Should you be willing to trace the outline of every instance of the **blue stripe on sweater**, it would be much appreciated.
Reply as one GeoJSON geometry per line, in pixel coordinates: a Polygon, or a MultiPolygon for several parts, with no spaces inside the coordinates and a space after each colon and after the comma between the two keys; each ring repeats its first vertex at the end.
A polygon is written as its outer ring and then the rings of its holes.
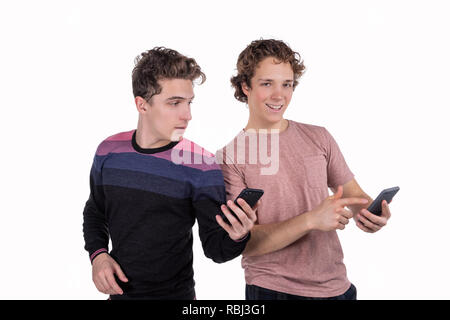
{"type": "Polygon", "coordinates": [[[164,177],[181,182],[188,182],[196,188],[210,186],[224,185],[223,176],[220,168],[204,171],[198,169],[176,164],[168,160],[136,153],[119,153],[117,154],[111,154],[104,156],[95,156],[94,167],[98,170],[102,170],[102,168],[108,168],[135,171],[146,173],[157,176],[164,177]]]}

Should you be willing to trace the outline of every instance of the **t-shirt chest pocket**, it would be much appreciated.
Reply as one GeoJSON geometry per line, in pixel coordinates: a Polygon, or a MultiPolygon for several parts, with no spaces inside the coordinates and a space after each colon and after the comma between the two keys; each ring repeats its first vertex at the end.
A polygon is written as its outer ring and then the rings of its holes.
{"type": "Polygon", "coordinates": [[[303,162],[307,183],[310,188],[327,188],[327,163],[326,158],[322,155],[315,155],[303,157],[303,162]]]}

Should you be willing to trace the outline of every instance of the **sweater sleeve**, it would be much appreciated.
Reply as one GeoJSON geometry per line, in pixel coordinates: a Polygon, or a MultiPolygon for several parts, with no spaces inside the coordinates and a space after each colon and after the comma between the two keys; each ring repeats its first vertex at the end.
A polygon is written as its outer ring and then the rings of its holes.
{"type": "Polygon", "coordinates": [[[90,172],[90,195],[85,205],[83,216],[83,231],[85,243],[85,248],[89,253],[91,263],[98,254],[108,251],[109,235],[105,212],[105,200],[102,182],[101,165],[102,162],[100,157],[96,155],[90,172]]]}
{"type": "Polygon", "coordinates": [[[246,244],[250,238],[250,234],[242,240],[238,241],[232,240],[227,233],[217,222],[215,216],[221,213],[220,205],[225,204],[225,189],[222,172],[216,163],[211,170],[205,171],[200,174],[196,184],[194,187],[192,200],[199,228],[199,234],[205,255],[209,258],[218,263],[222,263],[230,260],[240,255],[245,248],[246,244]]]}

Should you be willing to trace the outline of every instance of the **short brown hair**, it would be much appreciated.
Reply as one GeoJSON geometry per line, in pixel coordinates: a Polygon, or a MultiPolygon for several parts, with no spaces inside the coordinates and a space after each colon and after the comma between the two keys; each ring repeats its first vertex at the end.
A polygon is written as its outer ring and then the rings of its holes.
{"type": "Polygon", "coordinates": [[[132,84],[134,97],[139,96],[150,102],[151,97],[160,93],[162,89],[157,80],[170,79],[184,79],[193,81],[200,77],[201,81],[200,84],[205,83],[206,77],[200,67],[193,58],[189,58],[181,54],[174,50],[163,47],[157,47],[142,53],[135,58],[135,66],[132,72],[132,84]]]}
{"type": "Polygon", "coordinates": [[[272,57],[281,63],[289,63],[291,66],[294,73],[294,79],[293,88],[298,84],[298,80],[304,72],[305,67],[299,53],[295,52],[286,44],[282,40],[266,39],[259,39],[251,42],[239,55],[237,63],[237,75],[231,78],[231,83],[235,90],[234,96],[239,101],[247,103],[247,97],[242,89],[242,84],[244,83],[249,87],[251,87],[251,80],[257,67],[258,63],[268,57],[272,57]]]}

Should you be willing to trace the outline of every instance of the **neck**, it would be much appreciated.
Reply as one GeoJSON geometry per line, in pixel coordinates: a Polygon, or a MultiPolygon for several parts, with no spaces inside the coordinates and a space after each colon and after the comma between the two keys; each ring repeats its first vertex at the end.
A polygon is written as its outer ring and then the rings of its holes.
{"type": "Polygon", "coordinates": [[[154,133],[152,129],[145,125],[139,118],[136,133],[136,142],[140,148],[147,149],[157,148],[162,147],[170,143],[171,141],[169,140],[161,139],[157,137],[154,133]]]}
{"type": "Polygon", "coordinates": [[[245,128],[244,127],[244,131],[248,131],[246,130],[251,129],[258,131],[262,129],[268,130],[277,129],[281,132],[285,131],[286,130],[288,126],[288,122],[286,119],[282,119],[278,122],[274,123],[261,121],[254,120],[256,119],[249,118],[249,120],[245,128]]]}

